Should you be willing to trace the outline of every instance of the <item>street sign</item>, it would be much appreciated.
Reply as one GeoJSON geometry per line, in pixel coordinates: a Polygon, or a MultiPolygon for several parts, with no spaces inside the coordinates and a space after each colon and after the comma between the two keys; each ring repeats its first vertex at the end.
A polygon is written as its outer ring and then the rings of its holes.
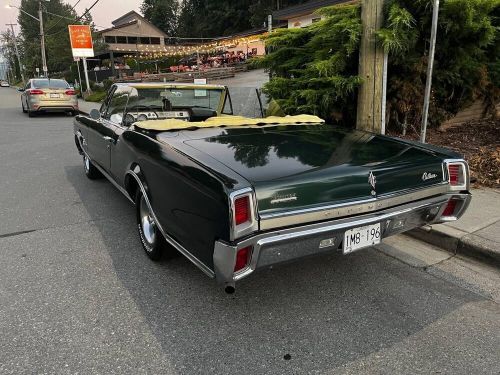
{"type": "Polygon", "coordinates": [[[71,45],[73,56],[74,58],[81,57],[94,57],[92,38],[91,30],[89,25],[68,25],[71,45]]]}

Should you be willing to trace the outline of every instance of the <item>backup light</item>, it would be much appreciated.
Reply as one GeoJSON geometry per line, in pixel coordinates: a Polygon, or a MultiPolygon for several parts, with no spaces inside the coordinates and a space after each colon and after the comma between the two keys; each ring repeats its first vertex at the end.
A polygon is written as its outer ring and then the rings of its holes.
{"type": "Polygon", "coordinates": [[[242,224],[246,222],[250,221],[250,207],[249,196],[244,196],[236,199],[234,203],[235,217],[235,224],[238,225],[242,224]]]}
{"type": "Polygon", "coordinates": [[[234,272],[240,271],[241,270],[247,266],[250,260],[252,251],[252,246],[248,246],[237,251],[236,260],[234,268],[234,272]]]}

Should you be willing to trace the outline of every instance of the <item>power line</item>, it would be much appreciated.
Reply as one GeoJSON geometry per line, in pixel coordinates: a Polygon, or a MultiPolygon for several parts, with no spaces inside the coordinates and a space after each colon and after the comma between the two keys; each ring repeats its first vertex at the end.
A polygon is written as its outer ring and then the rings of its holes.
{"type": "MultiPolygon", "coordinates": [[[[101,0],[97,0],[88,8],[87,8],[85,12],[80,16],[75,19],[75,23],[79,23],[83,17],[89,13],[89,11],[101,0]]],[[[56,31],[50,34],[46,34],[46,36],[51,36],[56,35],[64,31],[65,31],[64,27],[63,29],[56,31]]],[[[74,10],[74,7],[82,0],[79,0],[75,5],[73,8],[74,10]]],[[[63,18],[62,18],[58,21],[60,22],[63,18]]],[[[62,17],[64,16],[60,16],[58,17],[62,17]]]]}
{"type": "MultiPolygon", "coordinates": [[[[60,18],[56,23],[46,30],[46,33],[53,29],[54,28],[61,22],[63,18],[60,18]]],[[[70,11],[73,11],[77,5],[82,1],[80,0],[78,0],[72,7],[70,11]]],[[[47,10],[46,12],[50,14],[54,15],[56,14],[50,13],[47,10]]],[[[60,17],[62,17],[61,15],[60,17]]]]}

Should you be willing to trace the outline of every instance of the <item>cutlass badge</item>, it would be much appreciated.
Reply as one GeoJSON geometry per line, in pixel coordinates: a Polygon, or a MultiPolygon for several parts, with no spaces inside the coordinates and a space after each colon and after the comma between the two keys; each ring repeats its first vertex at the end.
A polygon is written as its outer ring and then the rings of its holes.
{"type": "Polygon", "coordinates": [[[432,173],[428,172],[424,172],[422,176],[422,180],[425,181],[431,179],[433,179],[437,177],[437,174],[432,173]]]}

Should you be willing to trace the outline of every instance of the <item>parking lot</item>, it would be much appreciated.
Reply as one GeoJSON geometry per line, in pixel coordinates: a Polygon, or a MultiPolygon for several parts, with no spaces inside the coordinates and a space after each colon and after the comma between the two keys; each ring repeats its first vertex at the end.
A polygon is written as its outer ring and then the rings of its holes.
{"type": "Polygon", "coordinates": [[[334,253],[256,273],[238,284],[236,294],[227,296],[221,288],[180,255],[171,261],[151,262],[143,252],[135,227],[134,207],[105,179],[93,181],[87,179],[73,141],[72,117],[60,114],[44,115],[30,119],[22,111],[18,93],[13,88],[0,90],[0,374],[111,374],[209,374],[274,374],[385,373],[500,374],[500,290],[498,269],[486,264],[446,255],[420,242],[410,241],[415,254],[405,258],[399,255],[409,248],[409,239],[394,240],[388,245],[361,251],[348,256],[334,253]],[[408,259],[430,253],[435,261],[421,264],[408,259]]]}

